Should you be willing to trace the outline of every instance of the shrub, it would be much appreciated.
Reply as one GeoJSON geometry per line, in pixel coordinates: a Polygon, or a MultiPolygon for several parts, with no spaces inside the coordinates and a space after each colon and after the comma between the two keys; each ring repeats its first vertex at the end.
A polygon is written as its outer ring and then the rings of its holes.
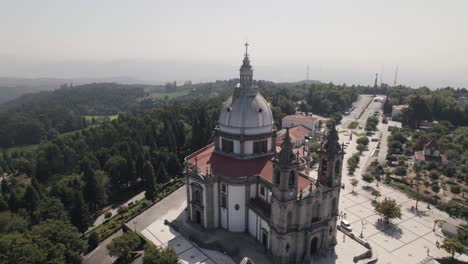
{"type": "Polygon", "coordinates": [[[407,171],[405,167],[401,166],[400,166],[396,168],[394,172],[395,174],[396,175],[401,176],[405,176],[407,175],[407,171]]]}
{"type": "Polygon", "coordinates": [[[433,183],[431,186],[432,191],[436,193],[438,193],[440,191],[440,187],[438,183],[433,183]]]}
{"type": "Polygon", "coordinates": [[[99,235],[94,231],[93,231],[88,238],[88,250],[90,251],[96,248],[99,244],[99,235]]]}
{"type": "Polygon", "coordinates": [[[112,217],[112,213],[113,212],[109,211],[105,213],[104,217],[107,219],[112,217]]]}
{"type": "Polygon", "coordinates": [[[364,137],[361,137],[357,139],[357,143],[360,144],[367,146],[369,144],[369,140],[367,136],[362,136],[364,137]]]}
{"type": "Polygon", "coordinates": [[[120,206],[118,209],[118,213],[121,215],[126,214],[124,213],[128,212],[128,207],[124,205],[120,206]]]}

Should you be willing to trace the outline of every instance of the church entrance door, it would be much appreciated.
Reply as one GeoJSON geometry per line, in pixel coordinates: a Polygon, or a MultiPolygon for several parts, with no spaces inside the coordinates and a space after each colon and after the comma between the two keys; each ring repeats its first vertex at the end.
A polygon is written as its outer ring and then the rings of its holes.
{"type": "Polygon", "coordinates": [[[268,235],[264,230],[262,233],[262,245],[266,248],[268,248],[268,235]]]}
{"type": "Polygon", "coordinates": [[[310,250],[310,254],[313,255],[317,252],[317,247],[318,241],[317,237],[314,237],[311,242],[310,250]]]}
{"type": "Polygon", "coordinates": [[[195,212],[195,221],[197,224],[201,224],[201,212],[197,210],[195,212]]]}

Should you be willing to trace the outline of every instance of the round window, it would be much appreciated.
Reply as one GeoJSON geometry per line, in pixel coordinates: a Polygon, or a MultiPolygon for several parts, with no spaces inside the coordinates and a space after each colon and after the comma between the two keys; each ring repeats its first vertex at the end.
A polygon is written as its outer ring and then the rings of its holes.
{"type": "Polygon", "coordinates": [[[240,208],[240,207],[237,203],[234,207],[237,212],[240,208]]]}

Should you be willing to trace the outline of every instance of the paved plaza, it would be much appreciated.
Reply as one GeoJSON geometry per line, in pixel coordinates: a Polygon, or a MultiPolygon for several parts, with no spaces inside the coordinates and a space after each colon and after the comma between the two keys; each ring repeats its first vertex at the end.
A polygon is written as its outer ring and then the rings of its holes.
{"type": "Polygon", "coordinates": [[[234,261],[226,255],[216,251],[204,249],[199,247],[185,238],[179,233],[169,226],[164,224],[164,220],[172,221],[179,217],[183,217],[184,211],[186,207],[186,187],[183,186],[160,202],[137,217],[133,221],[137,230],[141,231],[143,235],[157,246],[165,247],[169,247],[173,249],[179,258],[181,264],[234,264],[234,261]]]}

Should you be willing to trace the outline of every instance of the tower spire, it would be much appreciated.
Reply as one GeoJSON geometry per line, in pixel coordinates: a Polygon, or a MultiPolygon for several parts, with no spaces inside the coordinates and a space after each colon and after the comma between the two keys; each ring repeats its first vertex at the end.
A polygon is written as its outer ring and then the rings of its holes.
{"type": "Polygon", "coordinates": [[[252,87],[253,71],[252,66],[251,66],[248,52],[248,48],[249,44],[247,42],[244,44],[245,48],[245,52],[243,62],[241,67],[240,68],[240,88],[245,91],[247,90],[251,90],[250,88],[252,87]]]}

